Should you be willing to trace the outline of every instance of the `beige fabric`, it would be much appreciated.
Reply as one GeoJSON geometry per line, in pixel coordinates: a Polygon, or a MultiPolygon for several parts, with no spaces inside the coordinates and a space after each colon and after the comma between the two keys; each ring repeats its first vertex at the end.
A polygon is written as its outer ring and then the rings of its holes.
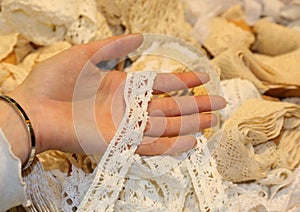
{"type": "Polygon", "coordinates": [[[96,34],[93,40],[100,40],[109,37],[113,36],[113,34],[103,14],[99,12],[97,12],[96,30],[96,34]]]}
{"type": "Polygon", "coordinates": [[[226,79],[239,78],[248,80],[252,82],[258,89],[262,94],[269,88],[261,82],[259,78],[262,73],[266,72],[261,65],[259,61],[257,61],[250,51],[246,49],[234,49],[232,48],[222,53],[213,59],[211,62],[216,65],[221,69],[221,79],[226,79]]]}
{"type": "Polygon", "coordinates": [[[224,18],[229,21],[236,20],[240,20],[245,18],[243,9],[241,4],[236,4],[238,5],[235,5],[231,7],[223,13],[222,13],[221,17],[224,18]]]}
{"type": "Polygon", "coordinates": [[[14,89],[25,79],[29,72],[28,72],[23,68],[19,66],[8,63],[0,63],[0,93],[7,93],[13,90],[14,89]]]}
{"type": "Polygon", "coordinates": [[[56,0],[50,2],[47,0],[3,0],[2,5],[2,10],[3,16],[8,23],[17,31],[25,37],[35,43],[41,45],[48,45],[63,39],[71,23],[75,21],[77,13],[77,0],[68,0],[64,1],[56,0]]]}
{"type": "Polygon", "coordinates": [[[262,63],[270,67],[270,72],[263,72],[260,78],[262,80],[275,84],[291,85],[300,86],[300,58],[300,46],[299,48],[291,52],[272,57],[270,56],[255,54],[255,57],[262,63]]]}
{"type": "Polygon", "coordinates": [[[252,32],[252,30],[247,23],[245,19],[244,11],[243,10],[242,5],[238,4],[230,8],[221,15],[221,17],[234,24],[242,29],[247,31],[252,32]]]}
{"type": "Polygon", "coordinates": [[[92,173],[92,172],[95,168],[97,164],[93,161],[87,155],[70,153],[66,153],[54,150],[50,150],[50,151],[45,152],[38,155],[39,160],[42,164],[46,171],[50,171],[53,170],[58,169],[62,172],[70,174],[71,170],[72,170],[72,166],[74,166],[81,169],[86,173],[92,173]]]}
{"type": "Polygon", "coordinates": [[[118,33],[122,32],[120,26],[124,28],[125,33],[159,33],[173,35],[180,38],[184,39],[190,42],[194,45],[200,47],[196,40],[190,36],[191,30],[190,24],[185,21],[183,5],[180,1],[176,0],[166,1],[168,0],[154,0],[152,1],[142,0],[123,1],[125,0],[103,1],[98,0],[98,6],[103,13],[112,29],[112,31],[118,33]]]}
{"type": "Polygon", "coordinates": [[[29,53],[34,51],[34,48],[31,42],[27,39],[20,35],[18,36],[18,40],[15,46],[14,50],[15,56],[16,54],[17,63],[23,62],[22,61],[29,53]]]}
{"type": "Polygon", "coordinates": [[[207,49],[213,56],[216,56],[230,48],[249,48],[250,46],[254,41],[254,37],[251,33],[240,28],[222,18],[214,18],[210,20],[208,25],[209,31],[207,38],[205,39],[203,44],[207,49]]]}
{"type": "Polygon", "coordinates": [[[16,45],[18,38],[18,33],[14,33],[15,32],[11,33],[5,34],[0,34],[0,61],[2,60],[10,54],[13,50],[15,45],[16,45]]]}
{"type": "Polygon", "coordinates": [[[18,65],[23,68],[28,72],[29,72],[32,70],[33,66],[55,55],[62,51],[67,49],[71,47],[72,46],[69,42],[63,41],[61,42],[57,42],[51,45],[44,47],[40,48],[26,56],[22,62],[22,63],[18,65]]]}
{"type": "Polygon", "coordinates": [[[262,178],[267,176],[269,171],[275,167],[282,168],[293,169],[300,163],[300,147],[299,143],[300,135],[300,107],[296,105],[288,103],[266,101],[266,100],[253,99],[245,102],[224,125],[224,131],[220,142],[215,154],[218,170],[224,179],[231,180],[235,182],[239,182],[262,178]]]}
{"type": "Polygon", "coordinates": [[[119,3],[122,1],[114,0],[96,0],[98,11],[100,11],[104,16],[113,34],[116,35],[123,34],[124,32],[124,30],[121,25],[123,23],[122,22],[121,15],[122,17],[121,9],[122,5],[119,3]]]}
{"type": "Polygon", "coordinates": [[[255,42],[252,47],[253,50],[258,53],[263,54],[269,55],[273,56],[283,54],[294,50],[300,47],[300,32],[274,23],[272,23],[266,20],[260,20],[254,25],[254,30],[256,34],[256,38],[255,42]]]}
{"type": "Polygon", "coordinates": [[[232,78],[234,79],[222,80],[221,83],[223,92],[223,96],[227,102],[227,104],[224,110],[221,110],[222,120],[225,120],[231,117],[234,112],[240,107],[242,103],[249,99],[262,99],[261,95],[257,89],[254,85],[254,84],[247,80],[245,80],[238,78],[232,78]]]}
{"type": "Polygon", "coordinates": [[[93,0],[79,0],[81,1],[77,1],[73,2],[76,3],[73,7],[75,8],[76,12],[76,20],[70,25],[66,34],[65,38],[73,44],[79,44],[86,43],[90,41],[95,37],[97,29],[96,25],[97,21],[97,13],[96,2],[93,0]]]}
{"type": "Polygon", "coordinates": [[[221,79],[242,78],[250,81],[259,89],[260,93],[266,92],[273,96],[279,96],[279,97],[299,95],[299,81],[300,75],[298,67],[299,67],[299,49],[292,52],[275,57],[274,58],[269,56],[254,54],[247,49],[230,49],[215,57],[211,62],[221,69],[221,79]]]}
{"type": "Polygon", "coordinates": [[[280,13],[283,9],[285,5],[284,5],[285,3],[283,1],[279,0],[263,0],[262,2],[264,6],[263,7],[263,15],[269,17],[276,22],[278,21],[282,21],[282,17],[281,17],[280,13]]]}
{"type": "Polygon", "coordinates": [[[59,42],[52,45],[38,49],[37,51],[28,55],[22,62],[21,64],[15,65],[8,63],[2,62],[4,63],[0,63],[0,93],[7,93],[13,90],[14,89],[25,79],[32,69],[33,66],[47,59],[68,48],[72,46],[67,42],[59,42]]]}
{"type": "Polygon", "coordinates": [[[188,33],[190,32],[191,28],[189,24],[185,22],[184,17],[184,13],[182,4],[178,0],[164,1],[156,1],[131,1],[129,2],[125,1],[122,6],[123,19],[125,24],[126,30],[128,33],[147,32],[162,33],[169,34],[177,36],[181,38],[186,38],[190,37],[188,33]],[[160,8],[158,9],[154,8],[160,8]],[[180,26],[180,28],[177,27],[180,26]]]}
{"type": "MultiPolygon", "coordinates": [[[[3,15],[1,11],[0,12],[0,34],[7,34],[12,33],[15,31],[12,28],[3,17],[3,15]]],[[[0,2],[0,10],[1,8],[1,0],[0,2]]]]}

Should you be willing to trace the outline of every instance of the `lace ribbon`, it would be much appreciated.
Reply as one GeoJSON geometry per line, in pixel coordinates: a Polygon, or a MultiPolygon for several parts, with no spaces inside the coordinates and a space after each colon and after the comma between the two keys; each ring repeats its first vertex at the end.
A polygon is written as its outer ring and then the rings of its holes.
{"type": "Polygon", "coordinates": [[[77,210],[81,211],[83,210],[88,211],[94,210],[95,211],[113,211],[115,203],[123,186],[126,175],[134,160],[134,153],[142,139],[143,133],[147,123],[148,115],[147,111],[148,103],[152,95],[152,88],[156,74],[155,72],[140,72],[136,73],[128,73],[124,93],[124,97],[126,105],[125,115],[116,134],[110,143],[95,171],[95,176],[90,187],[77,210]]]}

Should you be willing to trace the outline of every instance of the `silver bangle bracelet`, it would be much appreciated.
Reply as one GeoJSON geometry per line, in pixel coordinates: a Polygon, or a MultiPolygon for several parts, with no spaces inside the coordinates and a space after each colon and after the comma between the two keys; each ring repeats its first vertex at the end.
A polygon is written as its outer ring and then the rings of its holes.
{"type": "Polygon", "coordinates": [[[28,155],[27,159],[24,163],[22,167],[23,170],[27,169],[31,164],[35,156],[35,137],[33,128],[30,120],[26,113],[20,105],[12,98],[6,95],[0,95],[0,99],[4,100],[10,104],[13,108],[19,115],[24,121],[27,131],[30,140],[29,145],[29,150],[30,154],[28,155]]]}

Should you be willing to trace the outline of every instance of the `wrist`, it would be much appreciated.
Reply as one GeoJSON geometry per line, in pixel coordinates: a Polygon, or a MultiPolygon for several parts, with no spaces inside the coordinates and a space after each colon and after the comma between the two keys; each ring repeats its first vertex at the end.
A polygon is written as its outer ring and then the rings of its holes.
{"type": "Polygon", "coordinates": [[[8,96],[15,100],[21,107],[29,118],[30,122],[33,132],[31,136],[30,131],[26,125],[26,123],[16,111],[14,112],[20,117],[21,123],[26,131],[27,133],[27,140],[29,140],[29,145],[31,144],[32,140],[33,139],[35,140],[35,153],[37,154],[47,150],[48,149],[42,149],[41,146],[40,138],[39,133],[38,121],[37,116],[38,118],[38,104],[28,97],[28,95],[21,93],[15,91],[19,90],[17,89],[12,92],[6,95],[8,96]],[[34,135],[34,139],[30,137],[32,136],[33,135],[34,135]]]}
{"type": "Polygon", "coordinates": [[[26,161],[30,153],[29,151],[30,147],[30,141],[28,137],[27,130],[22,119],[14,109],[8,103],[4,101],[0,101],[0,127],[2,130],[9,143],[11,144],[13,153],[21,160],[22,164],[26,161]]]}

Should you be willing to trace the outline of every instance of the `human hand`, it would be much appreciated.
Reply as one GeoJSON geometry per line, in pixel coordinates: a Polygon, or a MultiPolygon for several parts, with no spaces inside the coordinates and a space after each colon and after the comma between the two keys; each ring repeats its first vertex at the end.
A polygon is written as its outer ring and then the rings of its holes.
{"type": "MultiPolygon", "coordinates": [[[[115,134],[125,112],[125,105],[123,97],[124,85],[127,73],[118,71],[100,71],[95,65],[101,61],[124,56],[138,47],[143,41],[142,35],[128,35],[126,36],[114,37],[92,43],[75,46],[36,66],[22,84],[9,95],[18,101],[29,115],[36,135],[37,153],[52,149],[68,152],[92,154],[104,152],[108,144],[115,134]],[[79,121],[80,135],[74,126],[74,106],[80,109],[79,121]],[[79,81],[85,85],[79,92],[79,96],[74,100],[74,92],[79,81]],[[90,105],[96,106],[91,110],[90,105]]],[[[193,147],[195,143],[195,137],[187,135],[216,124],[217,119],[214,115],[200,112],[222,109],[225,105],[223,97],[213,96],[186,96],[184,97],[174,97],[156,98],[151,100],[148,107],[149,119],[144,135],[142,144],[137,148],[137,153],[144,155],[169,154],[185,151],[193,147]]],[[[198,86],[210,80],[207,74],[198,72],[187,72],[174,74],[158,74],[153,86],[154,94],[198,86]]]]}

